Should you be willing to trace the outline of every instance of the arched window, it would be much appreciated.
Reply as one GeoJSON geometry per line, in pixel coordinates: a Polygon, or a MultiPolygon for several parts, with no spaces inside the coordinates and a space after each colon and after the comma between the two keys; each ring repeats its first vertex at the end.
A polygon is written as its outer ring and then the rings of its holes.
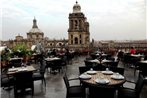
{"type": "Polygon", "coordinates": [[[80,39],[80,44],[82,44],[82,41],[80,39]]]}
{"type": "Polygon", "coordinates": [[[79,21],[75,20],[75,29],[78,29],[78,22],[79,21]]]}
{"type": "Polygon", "coordinates": [[[73,35],[71,35],[71,39],[73,39],[73,35]]]}
{"type": "Polygon", "coordinates": [[[59,43],[59,46],[62,46],[62,43],[59,43]]]}
{"type": "Polygon", "coordinates": [[[73,44],[73,40],[71,40],[71,44],[73,44]]]}
{"type": "Polygon", "coordinates": [[[79,37],[81,38],[81,33],[79,37]]]}
{"type": "Polygon", "coordinates": [[[76,36],[74,40],[75,44],[78,44],[78,38],[76,36]]]}

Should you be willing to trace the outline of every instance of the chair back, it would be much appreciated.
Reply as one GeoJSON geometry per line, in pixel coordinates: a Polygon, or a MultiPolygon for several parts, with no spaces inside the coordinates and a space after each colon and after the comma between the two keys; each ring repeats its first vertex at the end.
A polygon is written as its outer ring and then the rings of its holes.
{"type": "Polygon", "coordinates": [[[91,59],[93,58],[90,57],[86,58],[86,60],[93,60],[91,59]]]}
{"type": "Polygon", "coordinates": [[[147,63],[138,63],[139,69],[139,70],[143,76],[147,76],[147,63]]]}
{"type": "Polygon", "coordinates": [[[17,94],[19,89],[20,90],[22,91],[29,88],[30,90],[31,88],[32,95],[33,97],[34,91],[34,84],[32,74],[32,72],[24,71],[25,72],[20,72],[15,74],[14,77],[15,81],[14,79],[14,96],[16,97],[19,95],[17,94]]]}
{"type": "Polygon", "coordinates": [[[44,75],[46,68],[47,67],[43,64],[44,65],[40,65],[40,74],[43,75],[44,75]]]}
{"type": "Polygon", "coordinates": [[[10,76],[0,74],[2,75],[0,75],[1,77],[1,87],[9,87],[14,85],[14,78],[10,76]]]}
{"type": "Polygon", "coordinates": [[[65,57],[61,58],[61,65],[62,67],[67,65],[67,58],[64,56],[65,57]]]}
{"type": "Polygon", "coordinates": [[[144,58],[144,60],[147,60],[147,53],[144,58]]]}
{"type": "Polygon", "coordinates": [[[17,60],[12,60],[10,61],[10,65],[16,67],[21,67],[22,61],[21,59],[15,59],[17,60]]]}
{"type": "Polygon", "coordinates": [[[130,64],[131,58],[131,57],[129,53],[128,54],[124,54],[123,62],[126,64],[130,64]]]}
{"type": "Polygon", "coordinates": [[[33,84],[32,72],[28,72],[27,71],[23,72],[20,72],[15,74],[14,77],[15,77],[14,84],[15,88],[18,89],[33,88],[31,87],[35,84],[33,84]]]}
{"type": "Polygon", "coordinates": [[[110,67],[110,70],[114,71],[112,72],[117,72],[122,75],[124,75],[124,68],[116,67],[110,67]]]}
{"type": "Polygon", "coordinates": [[[65,83],[67,90],[70,86],[69,81],[66,74],[63,76],[63,79],[65,83]]]}
{"type": "Polygon", "coordinates": [[[79,74],[81,74],[91,69],[89,68],[91,67],[81,66],[80,66],[79,69],[79,74]]]}
{"type": "Polygon", "coordinates": [[[93,67],[94,65],[94,63],[92,62],[87,61],[89,60],[84,60],[85,64],[85,66],[89,67],[93,67]]]}
{"type": "Polygon", "coordinates": [[[144,79],[143,75],[139,74],[137,82],[135,88],[137,95],[139,95],[143,87],[144,81],[144,79]]]}
{"type": "Polygon", "coordinates": [[[62,60],[60,59],[58,60],[53,61],[54,66],[61,66],[62,60]]]}
{"type": "Polygon", "coordinates": [[[136,65],[141,59],[142,58],[135,57],[131,57],[130,62],[131,64],[136,65]]]}
{"type": "Polygon", "coordinates": [[[106,69],[106,68],[107,67],[102,64],[98,64],[92,68],[94,69],[92,70],[101,71],[102,71],[106,69]]]}
{"type": "Polygon", "coordinates": [[[111,62],[110,66],[115,67],[119,66],[118,65],[119,61],[113,61],[115,62],[111,62]]]}

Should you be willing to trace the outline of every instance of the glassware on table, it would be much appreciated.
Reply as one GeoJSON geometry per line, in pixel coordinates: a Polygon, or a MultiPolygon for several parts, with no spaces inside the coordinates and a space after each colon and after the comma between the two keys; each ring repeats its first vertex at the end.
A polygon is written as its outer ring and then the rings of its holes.
{"type": "Polygon", "coordinates": [[[106,68],[106,71],[109,71],[109,68],[106,68]]]}
{"type": "Polygon", "coordinates": [[[90,71],[93,71],[93,68],[90,68],[90,71]]]}

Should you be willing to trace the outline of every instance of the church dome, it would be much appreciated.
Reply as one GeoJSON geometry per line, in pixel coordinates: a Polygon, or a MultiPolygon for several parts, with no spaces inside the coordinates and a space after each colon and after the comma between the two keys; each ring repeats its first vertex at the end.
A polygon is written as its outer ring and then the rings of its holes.
{"type": "Polygon", "coordinates": [[[81,7],[76,0],[76,3],[73,7],[73,13],[81,13],[81,7]]]}
{"type": "Polygon", "coordinates": [[[33,28],[28,32],[33,33],[41,33],[43,32],[39,29],[37,28],[33,28]]]}

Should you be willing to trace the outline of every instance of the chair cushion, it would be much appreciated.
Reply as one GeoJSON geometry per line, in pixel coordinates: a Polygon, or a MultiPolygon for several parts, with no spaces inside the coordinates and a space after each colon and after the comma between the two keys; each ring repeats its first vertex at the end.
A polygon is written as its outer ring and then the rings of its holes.
{"type": "Polygon", "coordinates": [[[33,73],[33,80],[39,80],[43,79],[43,75],[42,75],[39,73],[33,73]]]}
{"type": "Polygon", "coordinates": [[[1,86],[4,87],[8,86],[13,85],[14,81],[14,78],[12,77],[7,78],[9,77],[5,78],[2,78],[1,81],[1,86]]]}

